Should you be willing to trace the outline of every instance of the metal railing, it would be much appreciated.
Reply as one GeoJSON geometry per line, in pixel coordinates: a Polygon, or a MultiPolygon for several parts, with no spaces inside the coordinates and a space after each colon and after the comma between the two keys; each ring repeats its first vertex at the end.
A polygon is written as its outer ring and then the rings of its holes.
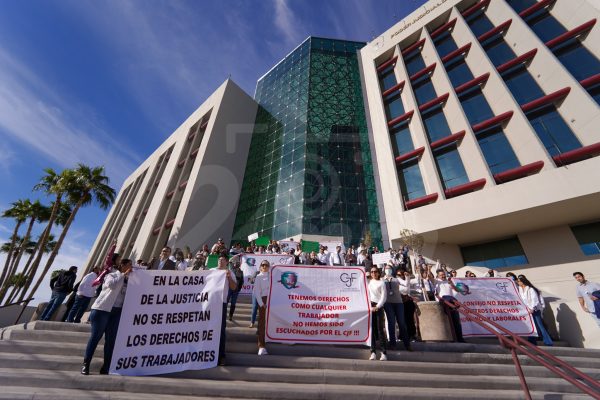
{"type": "Polygon", "coordinates": [[[24,303],[21,309],[21,311],[17,317],[14,323],[14,325],[18,324],[19,321],[21,317],[28,305],[33,299],[34,301],[34,296],[30,298],[25,300],[14,302],[0,306],[0,309],[19,304],[24,303]]]}
{"type": "Polygon", "coordinates": [[[531,400],[529,389],[521,365],[517,352],[522,354],[537,362],[595,399],[600,399],[600,383],[588,375],[582,372],[551,354],[524,339],[464,305],[455,299],[451,302],[441,299],[449,308],[455,309],[469,320],[482,327],[496,336],[499,340],[501,345],[510,350],[515,367],[520,380],[521,386],[527,400],[531,400]]]}

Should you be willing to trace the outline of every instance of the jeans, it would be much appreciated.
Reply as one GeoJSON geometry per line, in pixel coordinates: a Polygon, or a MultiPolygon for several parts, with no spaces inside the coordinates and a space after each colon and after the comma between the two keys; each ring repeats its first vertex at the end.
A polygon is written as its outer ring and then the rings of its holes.
{"type": "Polygon", "coordinates": [[[233,291],[230,289],[228,293],[228,297],[227,300],[230,305],[229,314],[229,318],[232,319],[234,314],[238,297],[239,293],[239,291],[233,291]]]}
{"type": "Polygon", "coordinates": [[[104,352],[104,360],[103,367],[107,372],[110,367],[114,348],[118,331],[122,308],[113,307],[111,311],[108,323],[106,327],[105,339],[104,352]]]}
{"type": "Polygon", "coordinates": [[[40,320],[46,321],[51,319],[55,312],[63,302],[66,297],[68,293],[59,292],[55,291],[52,291],[52,294],[48,304],[44,310],[44,311],[40,317],[40,320]]]}
{"type": "Polygon", "coordinates": [[[255,324],[257,317],[258,305],[256,300],[253,295],[252,306],[251,324],[255,324]]]}
{"type": "Polygon", "coordinates": [[[84,363],[90,363],[97,346],[103,335],[105,335],[104,356],[104,361],[102,369],[108,370],[110,366],[120,319],[122,308],[113,308],[110,312],[98,310],[92,310],[90,314],[91,330],[91,335],[87,345],[84,357],[84,363]]]}
{"type": "MultiPolygon", "coordinates": [[[[549,334],[545,328],[543,322],[541,314],[541,310],[537,310],[532,313],[532,317],[537,330],[539,335],[542,336],[543,342],[546,346],[552,346],[553,342],[549,334]]],[[[532,336],[527,339],[533,344],[536,344],[537,338],[532,336]]]]}
{"type": "MultiPolygon", "coordinates": [[[[384,355],[386,352],[386,340],[384,323],[384,312],[381,308],[378,311],[372,312],[372,324],[371,345],[370,349],[372,353],[376,352],[376,341],[379,340],[382,352],[384,355]]],[[[376,306],[376,303],[371,303],[372,308],[376,306]]]]}
{"type": "Polygon", "coordinates": [[[222,312],[222,320],[221,327],[220,340],[219,349],[218,360],[225,358],[225,353],[226,331],[226,327],[227,307],[227,303],[223,303],[222,312]]]}
{"type": "Polygon", "coordinates": [[[410,341],[408,336],[407,329],[404,312],[404,303],[384,303],[384,309],[387,320],[388,326],[388,335],[390,342],[391,347],[396,345],[396,332],[395,327],[396,323],[398,324],[400,336],[405,347],[410,347],[410,341]]]}
{"type": "Polygon", "coordinates": [[[85,351],[84,360],[85,363],[90,363],[94,353],[98,344],[105,332],[110,318],[110,312],[98,310],[92,310],[90,314],[91,330],[91,334],[85,351]]]}
{"type": "Polygon", "coordinates": [[[75,301],[67,317],[67,322],[81,323],[81,319],[87,308],[91,300],[91,297],[81,296],[76,296],[75,301]]]}

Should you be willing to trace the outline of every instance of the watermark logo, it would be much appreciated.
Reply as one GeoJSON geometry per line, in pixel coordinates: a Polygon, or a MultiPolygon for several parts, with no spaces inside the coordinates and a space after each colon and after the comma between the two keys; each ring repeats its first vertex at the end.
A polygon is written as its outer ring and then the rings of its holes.
{"type": "Polygon", "coordinates": [[[340,276],[340,281],[345,284],[345,286],[349,288],[353,286],[353,282],[358,278],[356,273],[342,273],[340,276]]]}

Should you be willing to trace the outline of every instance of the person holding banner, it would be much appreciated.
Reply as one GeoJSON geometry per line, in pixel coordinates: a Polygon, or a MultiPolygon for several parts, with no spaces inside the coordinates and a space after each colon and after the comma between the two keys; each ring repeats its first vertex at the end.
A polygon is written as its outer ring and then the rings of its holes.
{"type": "Polygon", "coordinates": [[[218,365],[225,365],[225,353],[226,331],[227,309],[228,294],[230,290],[236,290],[237,284],[232,273],[228,269],[229,258],[225,255],[221,255],[218,259],[217,270],[226,270],[226,277],[224,286],[221,328],[218,361],[218,365]]]}
{"type": "MultiPolygon", "coordinates": [[[[532,315],[538,334],[542,336],[543,341],[546,346],[553,346],[553,342],[543,323],[542,314],[545,305],[539,290],[534,286],[531,283],[524,275],[519,275],[517,279],[517,283],[519,287],[519,293],[523,302],[526,306],[529,313],[532,315]]],[[[536,337],[532,336],[528,338],[529,342],[535,345],[537,341],[536,337]]]]}
{"type": "Polygon", "coordinates": [[[108,374],[108,370],[111,364],[112,354],[117,334],[122,309],[125,297],[126,285],[126,281],[128,276],[132,270],[132,262],[128,259],[122,259],[118,268],[115,268],[105,276],[101,292],[92,306],[90,315],[91,329],[91,334],[86,347],[81,374],[85,375],[89,375],[90,363],[97,346],[103,335],[105,336],[104,353],[104,361],[99,374],[108,374]]]}
{"type": "Polygon", "coordinates": [[[253,292],[253,299],[257,302],[258,306],[258,356],[269,355],[266,349],[265,340],[266,316],[266,308],[268,296],[270,288],[270,276],[269,274],[270,264],[267,260],[263,260],[260,265],[260,273],[255,277],[253,292]]]}
{"type": "Polygon", "coordinates": [[[462,329],[459,312],[457,310],[458,307],[451,307],[446,304],[444,300],[446,300],[452,303],[456,300],[455,297],[458,291],[452,280],[447,279],[446,272],[441,269],[437,271],[437,278],[435,282],[435,294],[450,317],[454,329],[455,337],[457,342],[464,343],[465,341],[462,334],[462,329]]]}
{"type": "Polygon", "coordinates": [[[395,349],[397,340],[395,327],[398,323],[400,337],[407,351],[412,351],[406,325],[404,311],[404,307],[402,295],[400,288],[400,281],[393,276],[393,268],[390,262],[384,269],[385,275],[384,280],[387,292],[387,299],[384,305],[384,309],[388,327],[388,336],[390,343],[390,348],[395,349]]]}
{"type": "Polygon", "coordinates": [[[383,307],[387,300],[387,292],[385,283],[381,279],[381,271],[373,265],[370,270],[371,279],[368,284],[368,289],[371,306],[370,310],[372,314],[371,323],[372,323],[371,344],[371,355],[369,360],[376,360],[376,341],[379,340],[381,349],[381,353],[380,361],[387,361],[386,348],[386,341],[384,315],[383,307]]]}

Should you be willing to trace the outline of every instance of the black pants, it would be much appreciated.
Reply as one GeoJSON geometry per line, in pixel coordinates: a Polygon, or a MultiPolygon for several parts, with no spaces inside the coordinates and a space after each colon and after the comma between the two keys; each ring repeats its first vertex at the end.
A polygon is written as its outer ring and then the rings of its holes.
{"type": "MultiPolygon", "coordinates": [[[[385,329],[384,312],[383,307],[377,311],[372,313],[372,327],[371,348],[371,352],[376,352],[376,341],[379,340],[382,353],[386,355],[386,340],[385,329]]],[[[370,306],[374,307],[378,304],[372,302],[370,306]]]]}
{"type": "Polygon", "coordinates": [[[450,307],[446,304],[442,302],[442,304],[445,310],[450,317],[454,332],[456,341],[461,342],[465,342],[462,334],[462,328],[460,320],[460,314],[454,307],[450,307]]]}
{"type": "Polygon", "coordinates": [[[409,338],[414,339],[417,335],[417,330],[415,322],[415,318],[414,315],[416,310],[416,306],[412,298],[404,302],[404,315],[406,323],[407,331],[409,338]]]}

